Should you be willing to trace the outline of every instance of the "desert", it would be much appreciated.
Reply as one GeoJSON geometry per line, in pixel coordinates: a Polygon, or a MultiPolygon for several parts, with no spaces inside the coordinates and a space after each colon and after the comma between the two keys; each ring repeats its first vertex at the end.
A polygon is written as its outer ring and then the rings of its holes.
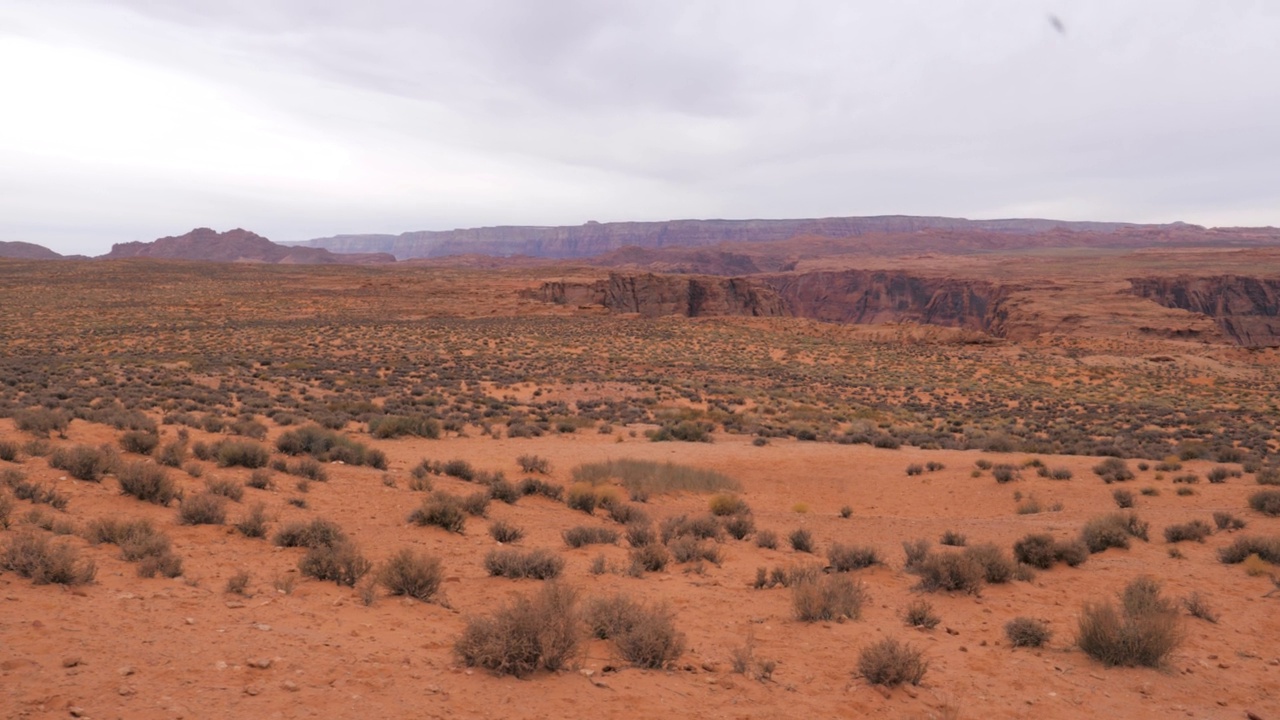
{"type": "Polygon", "coordinates": [[[1225,304],[1219,316],[1164,305],[1125,285],[1140,276],[1147,287],[1258,275],[1271,249],[1154,248],[1080,261],[1078,251],[808,259],[815,268],[732,277],[516,259],[485,268],[466,258],[375,265],[222,263],[154,259],[3,261],[5,344],[0,428],[3,700],[6,717],[531,717],[595,715],[610,717],[1050,717],[1109,716],[1270,717],[1279,712],[1275,548],[1275,342],[1224,332],[1224,320],[1269,322],[1261,311],[1225,304]],[[1081,649],[1082,618],[1138,582],[1154,582],[1172,644],[1154,656],[1100,658],[1081,649]],[[494,618],[521,609],[560,634],[556,650],[493,650],[494,618]],[[733,283],[781,298],[772,314],[708,300],[690,312],[691,278],[710,288],[733,283]],[[845,294],[800,302],[771,288],[850,272],[845,294]],[[980,285],[999,288],[1003,310],[971,312],[940,297],[980,285]],[[897,642],[906,674],[876,675],[863,658],[879,641],[897,642]],[[863,307],[884,296],[875,312],[817,319],[804,308],[863,307]],[[943,278],[906,290],[894,278],[943,278]],[[632,305],[607,302],[621,282],[632,305]]]}

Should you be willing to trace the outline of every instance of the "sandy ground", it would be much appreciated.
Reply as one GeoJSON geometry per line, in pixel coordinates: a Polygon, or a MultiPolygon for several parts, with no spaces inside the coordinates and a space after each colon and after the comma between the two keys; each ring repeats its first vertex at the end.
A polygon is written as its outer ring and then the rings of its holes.
{"type": "MultiPolygon", "coordinates": [[[[1051,481],[1026,470],[1021,481],[1000,485],[987,473],[971,478],[975,459],[1020,463],[1026,456],[776,441],[754,448],[749,438],[718,435],[712,444],[652,443],[619,429],[615,434],[582,433],[534,439],[461,438],[372,442],[389,454],[395,487],[384,486],[379,470],[331,465],[328,483],[311,483],[305,511],[287,504],[296,479],[277,473],[277,491],[249,490],[230,514],[233,521],[253,502],[264,501],[275,522],[318,516],[338,521],[376,563],[404,546],[428,550],[444,560],[446,603],[424,603],[381,595],[367,608],[352,589],[299,577],[291,593],[278,592],[272,581],[294,575],[301,552],[242,537],[229,527],[178,526],[175,511],[121,496],[113,477],[98,485],[69,479],[39,458],[22,458],[29,479],[53,483],[72,498],[64,518],[81,525],[98,516],[148,517],[171,536],[187,570],[181,579],[140,579],[113,547],[67,538],[98,563],[97,582],[83,587],[35,586],[11,572],[0,574],[0,718],[418,717],[773,718],[818,717],[988,718],[1163,717],[1280,718],[1280,597],[1263,598],[1272,583],[1217,561],[1215,550],[1231,541],[1227,532],[1178,547],[1186,557],[1171,559],[1162,528],[1226,509],[1248,520],[1246,533],[1275,535],[1280,521],[1249,511],[1244,498],[1257,487],[1249,474],[1178,497],[1169,479],[1144,471],[1127,488],[1157,487],[1158,497],[1138,496],[1138,513],[1152,524],[1152,541],[1092,556],[1081,568],[1054,567],[1031,581],[985,587],[980,596],[928,594],[943,623],[930,632],[906,627],[901,617],[917,578],[903,572],[901,542],[959,530],[971,543],[992,541],[1006,548],[1031,530],[1070,538],[1089,517],[1114,509],[1111,490],[1089,471],[1096,458],[1044,457],[1046,464],[1075,471],[1071,481],[1051,481]],[[785,535],[799,526],[812,530],[820,556],[756,548],[752,541],[725,541],[725,562],[696,573],[681,565],[636,579],[619,572],[591,575],[588,564],[602,551],[616,569],[626,564],[626,545],[568,549],[560,531],[579,524],[610,524],[540,497],[490,505],[489,518],[510,520],[528,530],[519,547],[551,547],[569,562],[564,577],[586,597],[619,591],[672,604],[689,647],[676,668],[660,672],[628,668],[605,641],[589,641],[571,670],[519,680],[461,667],[451,650],[466,621],[539,583],[487,577],[481,558],[495,543],[486,532],[488,521],[471,518],[463,536],[405,523],[423,495],[407,490],[408,470],[421,459],[461,459],[519,480],[516,457],[529,452],[551,460],[553,481],[565,484],[578,463],[610,458],[669,460],[718,470],[740,479],[758,526],[785,535]],[[1130,579],[1144,573],[1156,576],[1172,597],[1202,591],[1221,615],[1217,624],[1185,616],[1185,640],[1165,669],[1107,669],[1074,647],[1075,622],[1084,600],[1112,598],[1130,579]],[[807,624],[793,619],[790,590],[751,588],[758,567],[817,561],[835,541],[877,546],[889,563],[860,573],[872,596],[859,621],[807,624]],[[884,691],[856,677],[857,650],[886,635],[924,647],[930,664],[921,686],[884,691]],[[1001,628],[1019,614],[1047,621],[1055,634],[1044,650],[1011,649],[1001,628]],[[778,662],[770,681],[732,673],[729,654],[753,635],[756,657],[778,662]],[[1060,512],[1016,515],[1014,492],[1064,507],[1060,512]],[[252,574],[248,597],[223,592],[227,578],[243,568],[252,574]],[[908,478],[907,464],[940,461],[946,469],[908,478]]],[[[646,508],[653,517],[706,511],[705,495],[654,496],[646,508]]],[[[65,443],[113,443],[115,430],[76,421],[65,443]]],[[[206,465],[205,476],[246,479],[249,471],[206,465]]],[[[477,486],[437,477],[436,488],[470,493],[477,486]]],[[[11,536],[32,505],[15,502],[11,536]]],[[[3,419],[0,438],[26,440],[3,419]]],[[[1211,464],[1192,461],[1183,470],[1203,474],[1211,464]]],[[[173,471],[193,491],[204,482],[173,471]]]]}

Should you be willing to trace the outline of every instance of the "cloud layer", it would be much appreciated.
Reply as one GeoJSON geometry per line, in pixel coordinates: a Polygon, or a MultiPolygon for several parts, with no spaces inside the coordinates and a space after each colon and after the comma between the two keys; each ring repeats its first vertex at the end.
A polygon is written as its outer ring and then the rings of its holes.
{"type": "Polygon", "coordinates": [[[1268,2],[1082,1],[1047,7],[1019,0],[891,3],[637,0],[433,1],[232,0],[175,3],[165,0],[9,0],[0,9],[0,231],[0,240],[38,241],[62,252],[102,253],[113,243],[182,233],[194,226],[245,227],[280,241],[346,232],[393,232],[500,224],[553,224],[684,217],[797,217],[891,213],[1277,225],[1280,202],[1280,94],[1270,76],[1280,62],[1280,7],[1268,2]]]}

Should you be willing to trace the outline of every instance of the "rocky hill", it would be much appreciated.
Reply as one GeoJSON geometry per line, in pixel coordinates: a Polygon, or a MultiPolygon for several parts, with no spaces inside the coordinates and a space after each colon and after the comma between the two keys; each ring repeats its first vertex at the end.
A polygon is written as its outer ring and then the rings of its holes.
{"type": "Polygon", "coordinates": [[[34,260],[59,259],[63,257],[61,254],[37,244],[17,241],[0,241],[0,258],[23,259],[34,260]]]}
{"type": "Polygon", "coordinates": [[[184,235],[173,237],[164,237],[152,242],[133,242],[116,244],[102,259],[146,258],[224,262],[244,262],[290,264],[359,264],[395,262],[394,256],[382,253],[335,253],[325,249],[280,245],[247,230],[235,229],[222,233],[206,228],[198,228],[184,235]]]}
{"type": "Polygon", "coordinates": [[[776,243],[801,238],[836,240],[838,251],[860,248],[873,252],[975,252],[1053,247],[1138,247],[1172,245],[1253,245],[1280,244],[1280,230],[1243,228],[1208,229],[1183,223],[1157,225],[1099,222],[1073,222],[1038,219],[973,220],[939,217],[880,216],[785,220],[677,220],[662,222],[587,223],[580,226],[543,227],[513,226],[434,231],[409,232],[398,235],[340,235],[307,241],[302,245],[346,253],[386,252],[400,259],[434,257],[473,253],[500,256],[520,255],[547,258],[586,258],[634,247],[644,249],[695,248],[738,243],[776,243]]]}

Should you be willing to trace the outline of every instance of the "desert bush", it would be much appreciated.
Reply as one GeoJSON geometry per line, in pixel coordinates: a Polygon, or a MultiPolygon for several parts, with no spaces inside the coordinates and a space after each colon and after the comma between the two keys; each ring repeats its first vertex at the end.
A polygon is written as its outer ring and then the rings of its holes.
{"type": "Polygon", "coordinates": [[[1212,529],[1206,522],[1197,519],[1186,523],[1167,526],[1164,530],[1164,537],[1167,543],[1175,543],[1185,541],[1203,542],[1205,538],[1212,534],[1212,529]]]}
{"type": "Polygon", "coordinates": [[[1049,477],[1054,480],[1066,481],[1072,479],[1073,475],[1072,471],[1069,468],[1061,467],[1050,470],[1049,477]]]}
{"type": "Polygon", "coordinates": [[[828,562],[836,572],[845,572],[883,563],[876,549],[869,546],[847,546],[837,542],[832,544],[827,552],[828,562]]]}
{"type": "Polygon", "coordinates": [[[7,530],[10,526],[10,516],[14,505],[12,497],[6,493],[0,493],[0,530],[7,530]]]}
{"type": "Polygon", "coordinates": [[[761,548],[768,549],[777,549],[777,535],[775,531],[771,530],[761,530],[756,533],[756,545],[761,548]]]}
{"type": "Polygon", "coordinates": [[[633,570],[632,574],[638,574],[642,572],[659,572],[665,569],[671,558],[670,553],[665,546],[655,542],[645,545],[633,546],[629,553],[630,565],[633,570]]]}
{"type": "Polygon", "coordinates": [[[926,591],[960,591],[970,594],[978,594],[982,587],[985,570],[974,558],[959,553],[929,553],[912,571],[920,577],[919,588],[926,591]]]}
{"type": "Polygon", "coordinates": [[[581,511],[589,514],[593,514],[598,502],[598,497],[594,487],[583,483],[578,483],[570,487],[565,497],[566,505],[572,509],[581,511]]]}
{"type": "Polygon", "coordinates": [[[408,521],[421,526],[433,525],[449,531],[460,534],[464,532],[466,520],[461,498],[442,491],[437,491],[424,498],[419,508],[415,509],[408,517],[408,521]]]}
{"type": "Polygon", "coordinates": [[[630,622],[614,631],[611,636],[621,656],[636,667],[647,669],[661,669],[674,663],[684,651],[685,636],[674,627],[674,614],[664,605],[654,607],[640,606],[634,611],[630,622]]]}
{"type": "Polygon", "coordinates": [[[565,667],[576,653],[580,640],[576,594],[569,587],[552,581],[534,595],[520,598],[499,609],[491,616],[470,619],[455,646],[455,651],[466,666],[484,668],[501,675],[528,676],[540,668],[554,671],[565,667]]]}
{"type": "Polygon", "coordinates": [[[96,566],[91,560],[81,561],[74,547],[64,543],[53,543],[49,536],[33,531],[23,531],[11,536],[0,555],[0,568],[11,571],[38,584],[59,584],[73,586],[92,582],[96,574],[96,566]]]}
{"type": "Polygon", "coordinates": [[[130,495],[140,500],[164,506],[181,495],[176,484],[169,476],[166,470],[161,466],[143,461],[138,461],[122,465],[116,474],[123,494],[130,495]]]}
{"type": "Polygon", "coordinates": [[[206,492],[185,496],[179,503],[178,511],[180,523],[186,525],[198,525],[205,524],[220,525],[225,522],[226,513],[224,500],[221,496],[206,492]]]}
{"type": "Polygon", "coordinates": [[[1101,478],[1105,483],[1109,484],[1115,482],[1127,481],[1134,479],[1135,475],[1124,460],[1112,457],[1104,460],[1096,465],[1092,468],[1093,472],[1101,478]]]}
{"type": "Polygon", "coordinates": [[[602,640],[614,638],[625,632],[637,623],[643,611],[643,605],[625,594],[620,593],[610,596],[593,598],[587,603],[583,613],[583,619],[591,635],[602,640]]]}
{"type": "Polygon", "coordinates": [[[563,531],[562,536],[567,545],[574,548],[578,548],[592,544],[613,544],[617,542],[619,535],[615,529],[593,526],[577,526],[563,531]]]}
{"type": "Polygon", "coordinates": [[[548,459],[532,454],[523,454],[517,457],[517,463],[523,473],[531,473],[548,474],[550,471],[550,463],[548,459]]]}
{"type": "Polygon", "coordinates": [[[1040,533],[1033,533],[1025,536],[1013,544],[1014,555],[1017,561],[1039,569],[1049,569],[1053,564],[1055,559],[1053,550],[1055,542],[1051,535],[1040,533]]]}
{"type": "Polygon", "coordinates": [[[1189,614],[1197,618],[1205,620],[1211,623],[1217,623],[1219,617],[1206,598],[1198,591],[1194,591],[1182,600],[1182,604],[1189,614]]]}
{"type": "Polygon", "coordinates": [[[206,492],[224,497],[235,502],[239,502],[243,499],[244,489],[242,484],[230,479],[222,479],[210,478],[205,481],[206,492]]]}
{"type": "Polygon", "coordinates": [[[1262,560],[1273,564],[1280,565],[1280,536],[1264,537],[1248,536],[1244,537],[1237,537],[1230,545],[1219,549],[1218,553],[1220,561],[1225,564],[1237,564],[1243,562],[1251,555],[1256,555],[1262,560]]]}
{"type": "Polygon", "coordinates": [[[1081,538],[1091,553],[1098,553],[1110,548],[1129,548],[1129,537],[1136,537],[1146,541],[1148,537],[1148,524],[1138,519],[1135,513],[1117,513],[1090,518],[1081,529],[1081,538]]]}
{"type": "Polygon", "coordinates": [[[298,563],[299,571],[305,576],[312,577],[318,580],[330,580],[341,586],[353,587],[372,568],[372,563],[363,556],[357,546],[349,541],[342,541],[332,545],[320,545],[310,548],[298,563]]]}
{"type": "Polygon", "coordinates": [[[506,543],[515,542],[521,539],[524,535],[523,529],[502,520],[498,520],[490,524],[488,531],[492,538],[497,542],[506,543]]]}
{"type": "Polygon", "coordinates": [[[182,466],[187,459],[188,449],[185,442],[174,440],[161,445],[155,456],[156,462],[164,466],[177,468],[182,466]]]}
{"type": "Polygon", "coordinates": [[[274,483],[269,469],[263,468],[252,470],[249,478],[245,483],[248,487],[261,490],[267,490],[274,487],[274,483]]]}
{"type": "Polygon", "coordinates": [[[1083,541],[1078,540],[1059,541],[1054,544],[1053,551],[1055,560],[1062,562],[1071,567],[1076,567],[1084,563],[1088,558],[1090,553],[1088,548],[1083,541]]]}
{"type": "Polygon", "coordinates": [[[713,515],[723,517],[727,516],[744,515],[751,512],[745,500],[735,494],[727,493],[719,493],[711,498],[708,503],[709,510],[713,515]]]}
{"type": "Polygon", "coordinates": [[[967,547],[963,550],[962,554],[977,563],[982,568],[984,581],[991,584],[1000,584],[1009,582],[1014,578],[1015,564],[1013,560],[994,544],[985,543],[967,547]]]}
{"type": "Polygon", "coordinates": [[[670,540],[666,545],[672,556],[678,563],[684,563],[702,560],[708,561],[718,565],[722,562],[723,556],[720,548],[712,542],[705,540],[701,540],[691,535],[681,535],[670,540]]]}
{"type": "Polygon", "coordinates": [[[626,537],[631,547],[640,547],[656,543],[657,541],[657,535],[651,523],[646,522],[642,523],[632,523],[626,526],[626,537]]]}
{"type": "Polygon", "coordinates": [[[1009,621],[1004,627],[1005,634],[1012,647],[1042,647],[1051,637],[1052,633],[1044,622],[1036,619],[1020,616],[1009,621]]]}
{"type": "Polygon", "coordinates": [[[1242,529],[1246,526],[1246,522],[1231,513],[1223,511],[1215,511],[1213,514],[1213,520],[1218,530],[1223,530],[1232,531],[1242,529]]]}
{"type": "Polygon", "coordinates": [[[1116,489],[1112,495],[1114,501],[1119,509],[1125,509],[1133,508],[1135,503],[1135,498],[1132,492],[1124,489],[1116,489]]]}
{"type": "Polygon", "coordinates": [[[433,418],[422,416],[407,416],[386,415],[369,419],[368,424],[368,430],[371,436],[380,439],[396,438],[407,435],[430,439],[438,439],[440,435],[440,423],[433,418]]]}
{"type": "Polygon", "coordinates": [[[557,578],[564,568],[565,562],[562,558],[548,550],[540,548],[526,551],[515,549],[495,549],[487,553],[483,564],[490,575],[514,579],[529,578],[544,580],[557,578]]]}
{"type": "Polygon", "coordinates": [[[1255,482],[1260,485],[1280,485],[1280,467],[1269,467],[1258,471],[1255,476],[1255,482]]]}
{"type": "Polygon", "coordinates": [[[844,574],[822,575],[817,578],[796,583],[791,587],[794,612],[797,619],[804,622],[829,621],[847,619],[859,619],[863,605],[868,597],[865,585],[844,574]]]}
{"type": "Polygon", "coordinates": [[[308,456],[286,464],[286,473],[318,482],[327,482],[329,478],[327,472],[321,463],[315,459],[308,456]]]}
{"type": "Polygon", "coordinates": [[[949,530],[944,532],[939,541],[941,545],[957,547],[962,547],[966,545],[967,539],[964,535],[955,531],[949,530]]]}
{"type": "Polygon", "coordinates": [[[649,519],[647,513],[636,505],[619,501],[617,502],[611,502],[606,509],[609,517],[613,521],[624,525],[649,523],[649,519]]]}
{"type": "MultiPolygon", "coordinates": [[[[1189,473],[1176,476],[1171,481],[1176,484],[1197,484],[1199,481],[1199,476],[1193,473],[1189,473]]],[[[1188,489],[1190,488],[1181,488],[1178,490],[1188,489]]]]}
{"type": "Polygon", "coordinates": [[[183,574],[183,566],[182,559],[174,553],[167,553],[158,555],[150,555],[139,560],[137,567],[138,576],[144,578],[153,578],[159,575],[169,578],[175,578],[183,574]]]}
{"type": "Polygon", "coordinates": [[[476,476],[476,472],[474,468],[468,461],[460,459],[455,459],[446,462],[441,468],[441,472],[445,475],[469,482],[474,481],[476,476]]]}
{"type": "Polygon", "coordinates": [[[735,480],[715,471],[675,464],[631,459],[618,459],[581,465],[573,469],[572,476],[576,482],[583,482],[594,485],[616,478],[630,492],[639,490],[649,493],[738,491],[741,485],[735,480]]]}
{"type": "Polygon", "coordinates": [[[814,544],[811,532],[805,528],[797,528],[788,535],[788,541],[793,550],[799,552],[810,553],[814,552],[814,544]]]}
{"type": "Polygon", "coordinates": [[[16,462],[19,454],[19,446],[16,442],[6,441],[0,441],[0,460],[7,462],[16,462]]]}
{"type": "Polygon", "coordinates": [[[488,494],[490,498],[507,504],[515,504],[521,496],[519,489],[512,483],[500,477],[499,477],[488,483],[488,494]]]}
{"type": "Polygon", "coordinates": [[[1158,667],[1180,643],[1182,638],[1178,615],[1170,603],[1159,595],[1159,585],[1149,578],[1140,577],[1131,582],[1124,591],[1120,608],[1111,602],[1086,603],[1079,619],[1077,644],[1087,654],[1108,666],[1135,666],[1158,667]]]}
{"type": "Polygon", "coordinates": [[[909,644],[893,638],[886,638],[865,647],[859,652],[858,669],[863,678],[873,685],[895,687],[904,683],[919,685],[928,667],[928,662],[924,659],[922,651],[909,644]]]}
{"type": "Polygon", "coordinates": [[[323,518],[316,518],[308,522],[295,521],[281,528],[274,537],[274,544],[281,547],[298,547],[311,548],[332,546],[346,542],[346,536],[338,524],[323,518]]]}
{"type": "Polygon", "coordinates": [[[1018,468],[1012,465],[1006,464],[999,464],[993,466],[991,470],[993,478],[999,483],[1003,484],[1020,479],[1020,474],[1018,468]]]}
{"type": "Polygon", "coordinates": [[[669,542],[675,538],[688,536],[699,539],[721,540],[723,536],[723,527],[715,516],[708,514],[691,518],[685,515],[672,516],[664,519],[660,526],[661,536],[664,542],[669,542]]]}
{"type": "Polygon", "coordinates": [[[52,432],[57,432],[60,437],[65,437],[65,432],[69,425],[70,417],[60,410],[53,410],[45,408],[22,409],[14,413],[12,417],[16,428],[20,431],[29,433],[38,437],[47,437],[52,432]]]}
{"type": "Polygon", "coordinates": [[[1206,476],[1209,483],[1214,484],[1226,483],[1227,478],[1231,476],[1232,472],[1229,468],[1222,466],[1216,466],[1209,471],[1206,476]]]}
{"type": "Polygon", "coordinates": [[[76,479],[93,482],[100,482],[105,474],[111,471],[116,461],[114,454],[106,450],[83,445],[78,445],[69,449],[59,448],[52,453],[48,460],[50,466],[64,471],[76,479]]]}
{"type": "Polygon", "coordinates": [[[941,619],[936,613],[931,603],[922,598],[918,598],[907,605],[903,614],[905,622],[908,626],[926,629],[932,629],[938,625],[941,619]]]}
{"type": "Polygon", "coordinates": [[[314,425],[308,425],[294,430],[286,431],[277,438],[276,447],[280,452],[290,455],[309,455],[322,462],[340,461],[350,465],[361,465],[386,470],[386,456],[381,451],[369,448],[363,444],[350,439],[337,432],[314,425]]]}
{"type": "Polygon", "coordinates": [[[270,454],[266,447],[252,440],[223,440],[216,443],[213,448],[213,458],[220,467],[243,467],[251,469],[265,467],[270,459],[270,454]]]}
{"type": "Polygon", "coordinates": [[[1280,516],[1280,490],[1261,490],[1251,494],[1248,501],[1250,507],[1254,510],[1273,517],[1280,516]]]}
{"type": "Polygon", "coordinates": [[[127,452],[145,455],[151,454],[159,444],[159,435],[150,432],[134,430],[123,433],[120,439],[120,446],[127,452]]]}
{"type": "Polygon", "coordinates": [[[268,524],[264,504],[259,502],[254,504],[244,516],[235,523],[235,527],[243,536],[251,538],[264,538],[267,532],[268,524]]]}
{"type": "Polygon", "coordinates": [[[726,519],[723,524],[726,531],[730,536],[738,540],[743,540],[755,531],[755,525],[753,517],[748,514],[743,515],[735,515],[726,519]]]}
{"type": "Polygon", "coordinates": [[[907,476],[918,476],[923,474],[925,470],[923,464],[913,463],[907,466],[905,471],[907,476]]]}
{"type": "Polygon", "coordinates": [[[466,513],[475,517],[486,517],[488,505],[490,501],[490,494],[486,491],[477,491],[464,496],[460,500],[460,506],[466,513]]]}
{"type": "Polygon", "coordinates": [[[928,540],[924,539],[919,539],[912,541],[902,541],[905,556],[904,569],[908,572],[913,572],[928,556],[930,552],[930,544],[928,540]]]}
{"type": "Polygon", "coordinates": [[[516,487],[522,495],[540,495],[555,501],[561,501],[564,497],[564,490],[562,486],[552,483],[547,482],[537,478],[524,478],[516,487]]]}
{"type": "Polygon", "coordinates": [[[426,602],[430,600],[439,589],[444,576],[440,559],[405,547],[390,558],[379,568],[376,581],[388,590],[392,595],[401,595],[426,602]]]}

